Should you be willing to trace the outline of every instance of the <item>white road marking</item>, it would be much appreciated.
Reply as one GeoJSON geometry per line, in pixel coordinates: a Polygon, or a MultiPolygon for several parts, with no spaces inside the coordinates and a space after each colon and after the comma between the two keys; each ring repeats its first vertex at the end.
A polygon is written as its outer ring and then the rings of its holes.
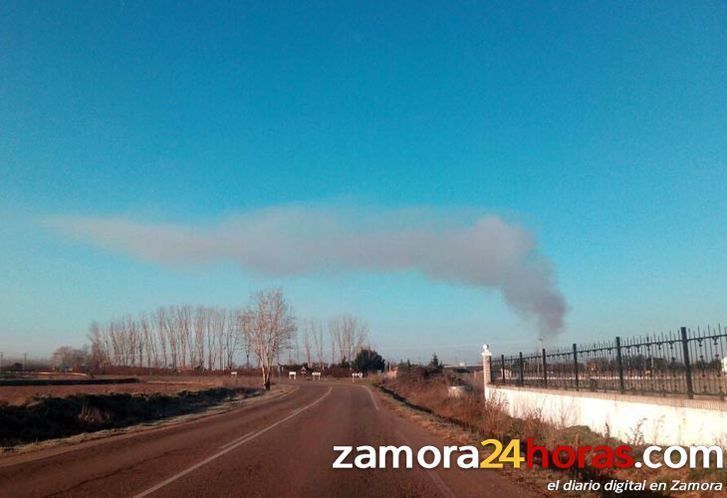
{"type": "Polygon", "coordinates": [[[440,490],[447,498],[456,498],[456,496],[450,488],[446,484],[436,472],[432,470],[424,471],[432,480],[435,484],[440,490]]]}
{"type": "MultiPolygon", "coordinates": [[[[220,449],[223,449],[254,433],[250,432],[234,440],[224,444],[224,445],[220,446],[220,449]]],[[[278,400],[283,398],[291,394],[299,389],[298,387],[294,387],[294,388],[275,398],[272,400],[278,400]]],[[[302,409],[298,409],[293,411],[293,413],[296,413],[302,409]]]]}
{"type": "Polygon", "coordinates": [[[368,393],[376,410],[379,411],[379,406],[370,388],[366,386],[360,386],[367,390],[368,393]]]}
{"type": "Polygon", "coordinates": [[[177,474],[142,492],[134,496],[134,498],[141,498],[149,495],[201,467],[209,463],[235,449],[243,444],[252,440],[279,425],[294,417],[300,413],[314,406],[319,403],[330,394],[332,387],[330,387],[328,391],[319,398],[301,409],[270,425],[263,429],[245,436],[236,442],[232,442],[232,444],[226,448],[177,474]]]}
{"type": "Polygon", "coordinates": [[[220,449],[223,449],[249,436],[254,433],[254,431],[246,434],[227,443],[221,446],[220,445],[220,449]]]}

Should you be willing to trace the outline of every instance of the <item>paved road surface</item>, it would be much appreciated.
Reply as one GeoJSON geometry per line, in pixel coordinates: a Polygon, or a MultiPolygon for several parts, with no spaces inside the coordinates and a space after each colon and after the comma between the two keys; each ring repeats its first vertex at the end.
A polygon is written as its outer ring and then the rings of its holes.
{"type": "Polygon", "coordinates": [[[446,443],[427,433],[423,428],[389,410],[372,391],[363,385],[298,382],[295,390],[282,397],[257,403],[237,410],[163,428],[116,436],[44,452],[0,458],[0,496],[172,497],[219,496],[259,497],[493,497],[526,497],[530,494],[494,471],[450,469],[425,470],[420,468],[369,470],[330,468],[336,456],[333,445],[411,445],[414,449],[426,445],[442,446],[446,443]]]}

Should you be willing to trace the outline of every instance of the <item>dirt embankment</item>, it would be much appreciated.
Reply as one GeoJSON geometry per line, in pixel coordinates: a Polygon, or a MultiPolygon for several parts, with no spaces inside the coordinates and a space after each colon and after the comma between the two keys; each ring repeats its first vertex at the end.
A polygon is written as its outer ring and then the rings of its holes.
{"type": "Polygon", "coordinates": [[[97,385],[108,385],[138,383],[141,380],[133,378],[103,378],[97,379],[75,378],[36,378],[8,379],[0,380],[0,386],[74,386],[97,385]]]}
{"type": "Polygon", "coordinates": [[[121,379],[109,376],[97,376],[95,380],[105,381],[101,383],[76,382],[68,385],[33,385],[29,384],[15,385],[6,385],[0,384],[0,407],[5,404],[14,405],[29,404],[34,398],[49,397],[59,398],[82,394],[109,395],[114,393],[139,394],[163,394],[172,395],[181,391],[196,391],[207,390],[218,387],[234,388],[245,387],[258,387],[261,382],[257,377],[202,376],[166,375],[168,376],[148,376],[121,379]],[[104,382],[111,379],[112,383],[104,382]]]}
{"type": "Polygon", "coordinates": [[[52,397],[34,398],[20,405],[0,404],[0,446],[5,447],[70,436],[82,433],[124,427],[174,416],[198,412],[232,399],[239,399],[260,394],[260,390],[247,387],[231,388],[220,387],[197,391],[182,391],[173,393],[135,394],[124,393],[102,394],[89,394],[81,393],[63,397],[52,397]]]}

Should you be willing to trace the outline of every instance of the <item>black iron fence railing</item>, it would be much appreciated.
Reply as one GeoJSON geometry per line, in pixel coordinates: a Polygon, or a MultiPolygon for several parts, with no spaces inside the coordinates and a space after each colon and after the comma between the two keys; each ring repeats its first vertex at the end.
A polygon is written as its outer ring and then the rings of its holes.
{"type": "Polygon", "coordinates": [[[727,390],[727,330],[719,326],[691,329],[683,327],[676,333],[630,338],[617,337],[613,340],[584,346],[575,344],[568,348],[542,350],[534,353],[509,356],[493,356],[490,363],[491,377],[495,383],[523,386],[590,391],[618,391],[623,393],[668,395],[705,396],[717,396],[724,401],[727,390]]]}

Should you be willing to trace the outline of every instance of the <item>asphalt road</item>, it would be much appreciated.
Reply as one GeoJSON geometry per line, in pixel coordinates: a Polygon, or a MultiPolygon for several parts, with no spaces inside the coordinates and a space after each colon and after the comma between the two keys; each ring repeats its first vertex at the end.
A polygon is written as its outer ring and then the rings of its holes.
{"type": "Polygon", "coordinates": [[[391,411],[372,390],[362,385],[297,382],[294,390],[282,397],[258,402],[229,412],[160,428],[114,436],[71,446],[0,458],[0,496],[173,497],[215,496],[266,497],[491,497],[530,496],[529,492],[502,477],[497,471],[450,469],[425,470],[415,465],[415,469],[331,469],[336,456],[333,445],[408,445],[416,449],[425,445],[442,446],[446,444],[415,423],[391,411]]]}

